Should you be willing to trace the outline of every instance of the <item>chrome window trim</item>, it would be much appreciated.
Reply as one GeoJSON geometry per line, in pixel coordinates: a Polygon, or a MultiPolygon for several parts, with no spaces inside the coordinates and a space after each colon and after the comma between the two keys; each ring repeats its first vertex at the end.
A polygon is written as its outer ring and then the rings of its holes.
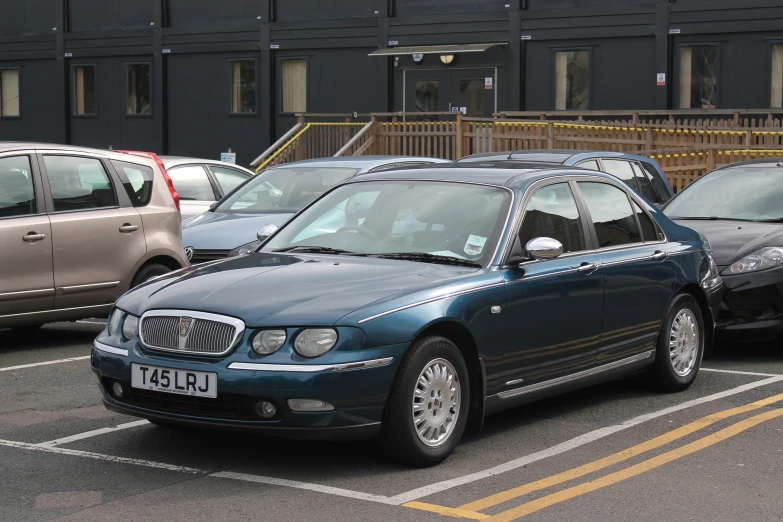
{"type": "Polygon", "coordinates": [[[161,309],[146,311],[140,318],[138,334],[141,344],[145,347],[151,350],[186,355],[196,355],[216,357],[227,355],[236,347],[244,334],[246,327],[244,321],[233,317],[217,314],[195,311],[172,309],[161,309]],[[143,337],[143,330],[142,326],[145,319],[151,317],[187,317],[232,325],[235,329],[234,337],[228,348],[222,352],[211,352],[188,351],[177,349],[172,349],[154,346],[146,343],[143,337]]]}
{"type": "Polygon", "coordinates": [[[497,393],[497,397],[501,399],[506,399],[515,397],[542,390],[588,377],[648,359],[653,355],[654,350],[649,350],[642,353],[603,365],[579,372],[531,385],[526,387],[509,390],[497,393]]]}
{"type": "Polygon", "coordinates": [[[255,371],[277,372],[300,373],[338,372],[381,367],[389,365],[393,361],[393,357],[347,363],[325,365],[301,365],[279,364],[251,363],[234,362],[228,365],[228,369],[236,370],[255,371]]]}
{"type": "Polygon", "coordinates": [[[430,303],[449,298],[461,296],[480,291],[505,285],[506,281],[501,281],[499,282],[479,287],[452,293],[441,296],[430,298],[384,312],[359,320],[356,324],[362,324],[378,318],[421,305],[430,303]]]}
{"type": "Polygon", "coordinates": [[[120,356],[127,357],[128,355],[128,350],[120,348],[114,347],[101,343],[95,340],[93,345],[96,350],[107,353],[120,356]]]}

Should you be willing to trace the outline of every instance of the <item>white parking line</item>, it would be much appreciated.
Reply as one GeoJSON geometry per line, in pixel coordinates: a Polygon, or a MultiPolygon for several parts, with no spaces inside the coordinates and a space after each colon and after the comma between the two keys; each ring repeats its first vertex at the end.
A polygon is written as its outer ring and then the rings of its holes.
{"type": "Polygon", "coordinates": [[[58,439],[37,444],[37,446],[48,447],[53,447],[68,443],[93,437],[107,433],[115,432],[134,427],[145,425],[150,423],[145,419],[118,425],[115,427],[110,427],[98,429],[58,439]]]}
{"type": "Polygon", "coordinates": [[[28,450],[39,451],[57,454],[83,457],[106,461],[147,467],[191,474],[206,474],[209,472],[199,469],[146,460],[115,456],[85,451],[68,449],[59,447],[50,447],[16,441],[0,440],[0,446],[10,447],[28,450]]]}
{"type": "Polygon", "coordinates": [[[90,356],[79,356],[81,357],[76,357],[64,359],[27,364],[9,367],[0,368],[0,372],[4,372],[8,371],[17,370],[41,366],[51,365],[84,360],[90,359],[90,356]]]}
{"type": "MultiPolygon", "coordinates": [[[[55,442],[62,444],[64,439],[38,444],[0,440],[0,446],[70,455],[194,474],[203,474],[216,478],[222,478],[306,490],[389,505],[399,505],[463,485],[495,476],[550,457],[558,455],[616,433],[657,418],[764,386],[783,381],[783,375],[776,375],[771,377],[699,398],[653,412],[638,416],[615,425],[597,429],[551,447],[510,461],[482,471],[421,487],[390,497],[311,483],[242,473],[226,472],[213,472],[147,460],[122,457],[64,448],[49,444],[55,442]]],[[[139,421],[125,425],[84,433],[85,437],[77,435],[66,438],[71,441],[113,431],[131,424],[139,425],[139,421]]]]}
{"type": "Polygon", "coordinates": [[[770,377],[779,376],[783,376],[783,375],[777,374],[762,373],[733,370],[707,368],[701,367],[700,371],[712,372],[721,373],[741,375],[754,376],[770,377]]]}

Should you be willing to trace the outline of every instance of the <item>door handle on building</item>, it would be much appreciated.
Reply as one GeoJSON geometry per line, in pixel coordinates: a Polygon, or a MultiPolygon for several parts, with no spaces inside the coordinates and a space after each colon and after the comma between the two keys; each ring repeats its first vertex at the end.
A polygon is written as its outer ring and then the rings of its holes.
{"type": "Polygon", "coordinates": [[[39,234],[35,232],[27,232],[29,233],[22,237],[25,242],[36,242],[42,240],[46,238],[46,234],[39,234]]]}
{"type": "Polygon", "coordinates": [[[138,230],[138,225],[132,225],[128,223],[125,224],[119,228],[119,231],[123,233],[129,233],[138,230]]]}

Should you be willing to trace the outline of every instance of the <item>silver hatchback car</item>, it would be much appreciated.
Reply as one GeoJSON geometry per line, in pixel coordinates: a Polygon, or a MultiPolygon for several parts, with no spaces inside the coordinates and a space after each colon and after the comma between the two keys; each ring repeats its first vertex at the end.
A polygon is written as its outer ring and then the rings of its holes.
{"type": "Polygon", "coordinates": [[[181,245],[181,225],[177,193],[155,155],[141,155],[49,144],[0,142],[0,327],[38,326],[50,322],[108,315],[114,302],[132,287],[189,264],[181,245]]]}

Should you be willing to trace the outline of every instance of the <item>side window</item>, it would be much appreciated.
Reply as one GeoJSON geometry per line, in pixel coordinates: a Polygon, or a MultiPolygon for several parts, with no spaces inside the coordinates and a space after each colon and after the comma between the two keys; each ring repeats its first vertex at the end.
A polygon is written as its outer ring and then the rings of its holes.
{"type": "Polygon", "coordinates": [[[134,207],[143,207],[149,204],[151,199],[154,177],[154,173],[152,169],[146,166],[119,161],[112,161],[112,164],[118,173],[123,183],[123,185],[134,207]]]}
{"type": "Polygon", "coordinates": [[[626,193],[616,187],[604,183],[592,182],[577,182],[582,193],[594,224],[600,248],[610,247],[641,242],[643,239],[626,193]]]}
{"type": "Polygon", "coordinates": [[[576,165],[578,167],[592,170],[599,171],[601,170],[599,165],[597,161],[595,160],[588,160],[581,162],[576,165]]]}
{"type": "Polygon", "coordinates": [[[0,159],[0,218],[32,215],[36,213],[33,176],[29,156],[14,156],[0,159]]]}
{"type": "Polygon", "coordinates": [[[44,160],[55,212],[83,210],[112,207],[117,206],[116,197],[109,178],[101,162],[97,159],[71,156],[47,155],[44,160]]]}
{"type": "Polygon", "coordinates": [[[633,207],[640,224],[643,236],[643,240],[647,242],[651,242],[657,241],[660,239],[657,228],[650,217],[634,202],[633,207]]]}
{"type": "Polygon", "coordinates": [[[645,172],[638,163],[631,163],[633,168],[639,188],[639,192],[649,201],[655,203],[660,203],[659,199],[653,190],[648,180],[645,172]]]}
{"type": "Polygon", "coordinates": [[[661,204],[666,203],[671,197],[669,190],[664,180],[658,171],[652,164],[645,162],[640,162],[646,173],[648,178],[658,197],[658,202],[661,204]]]}
{"type": "Polygon", "coordinates": [[[215,201],[215,194],[206,172],[201,165],[186,165],[188,166],[176,167],[167,171],[181,200],[186,201],[215,201]]]}
{"type": "Polygon", "coordinates": [[[635,190],[639,191],[639,187],[636,181],[634,173],[630,162],[622,160],[602,159],[605,173],[606,172],[613,175],[635,190]]]}
{"type": "Polygon", "coordinates": [[[227,167],[216,165],[208,165],[214,175],[224,194],[227,194],[249,179],[248,175],[240,171],[227,167]]]}
{"type": "Polygon", "coordinates": [[[527,206],[524,218],[518,237],[523,248],[530,240],[539,237],[548,237],[558,240],[563,246],[563,252],[575,252],[585,250],[584,234],[578,208],[571,190],[567,183],[560,183],[541,188],[533,194],[527,206]]]}

